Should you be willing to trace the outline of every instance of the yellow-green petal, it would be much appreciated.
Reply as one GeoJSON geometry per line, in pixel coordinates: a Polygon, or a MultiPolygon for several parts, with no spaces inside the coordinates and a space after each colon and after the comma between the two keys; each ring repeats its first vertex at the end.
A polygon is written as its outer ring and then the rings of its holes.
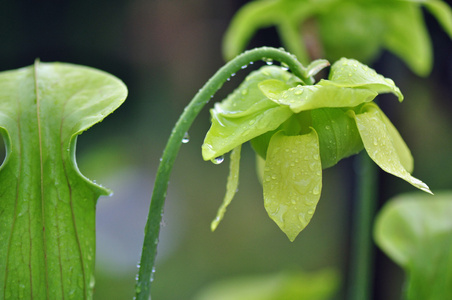
{"type": "Polygon", "coordinates": [[[392,140],[398,156],[402,165],[410,174],[413,172],[414,164],[413,158],[410,150],[403,139],[398,131],[392,123],[380,108],[376,104],[372,104],[379,112],[382,120],[385,124],[387,130],[392,140]]]}
{"type": "Polygon", "coordinates": [[[326,81],[322,80],[319,84],[306,86],[300,85],[292,87],[279,80],[273,79],[269,79],[259,83],[258,85],[264,95],[278,104],[289,106],[294,113],[320,108],[335,107],[353,107],[363,103],[372,101],[379,93],[367,88],[344,87],[332,85],[320,85],[326,81]]]}
{"type": "Polygon", "coordinates": [[[386,125],[381,113],[374,105],[368,105],[362,108],[362,113],[356,114],[353,112],[356,123],[364,145],[364,147],[371,158],[381,169],[393,175],[401,178],[418,188],[428,193],[432,193],[427,185],[420,180],[412,176],[404,167],[399,156],[392,137],[390,131],[386,125]]]}
{"type": "Polygon", "coordinates": [[[209,160],[222,155],[230,151],[234,148],[266,132],[274,130],[282,123],[288,119],[293,113],[288,107],[280,106],[269,99],[262,93],[258,87],[258,83],[269,78],[279,79],[290,84],[295,85],[300,81],[295,76],[279,67],[273,66],[265,66],[256,71],[252,72],[238,88],[224,100],[220,103],[216,103],[214,107],[211,111],[212,119],[212,125],[205,137],[204,143],[202,147],[203,160],[209,160]]]}
{"type": "Polygon", "coordinates": [[[211,230],[213,231],[216,229],[223,217],[227,207],[231,202],[237,190],[239,177],[239,169],[240,163],[241,145],[232,150],[230,157],[230,170],[227,182],[226,193],[223,202],[218,211],[216,218],[212,221],[211,226],[211,230]]]}
{"type": "Polygon", "coordinates": [[[256,172],[258,179],[261,184],[263,183],[264,170],[265,166],[265,159],[263,159],[260,155],[256,154],[256,172]]]}
{"type": "Polygon", "coordinates": [[[296,237],[309,223],[314,213],[321,194],[322,182],[322,169],[319,151],[319,143],[317,134],[313,128],[310,133],[304,135],[294,136],[287,136],[281,131],[275,134],[271,139],[267,153],[267,157],[264,172],[263,184],[264,198],[264,205],[271,219],[273,219],[280,228],[288,237],[290,241],[294,241],[296,237]]]}
{"type": "Polygon", "coordinates": [[[404,97],[399,88],[395,84],[392,79],[386,78],[367,66],[354,59],[341,58],[332,65],[328,80],[321,80],[317,85],[328,86],[332,85],[337,87],[360,88],[367,89],[375,92],[379,94],[388,93],[392,93],[397,96],[399,101],[402,102],[404,97]]]}

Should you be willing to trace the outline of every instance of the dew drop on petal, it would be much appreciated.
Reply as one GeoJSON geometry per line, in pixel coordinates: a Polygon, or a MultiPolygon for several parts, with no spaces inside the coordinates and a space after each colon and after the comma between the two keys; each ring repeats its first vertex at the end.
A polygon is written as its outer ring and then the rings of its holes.
{"type": "Polygon", "coordinates": [[[219,156],[211,160],[212,162],[213,163],[217,165],[222,163],[224,160],[224,156],[219,156]]]}
{"type": "Polygon", "coordinates": [[[320,192],[320,185],[316,185],[313,190],[314,191],[312,191],[314,195],[318,195],[320,192]]]}

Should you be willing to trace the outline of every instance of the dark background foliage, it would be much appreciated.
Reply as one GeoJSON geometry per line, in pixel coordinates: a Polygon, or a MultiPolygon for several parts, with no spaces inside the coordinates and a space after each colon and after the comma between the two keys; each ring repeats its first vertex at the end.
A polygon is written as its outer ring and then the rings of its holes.
{"type": "MultiPolygon", "coordinates": [[[[31,65],[36,58],[46,62],[60,61],[91,66],[111,73],[122,79],[129,88],[129,99],[113,114],[78,138],[78,166],[86,176],[114,190],[114,197],[98,199],[97,281],[95,299],[131,299],[134,292],[134,280],[155,171],[162,151],[172,127],[185,106],[204,83],[223,63],[221,52],[222,37],[232,16],[247,1],[215,0],[156,1],[138,0],[64,0],[24,1],[2,0],[0,4],[0,71],[31,65]]],[[[210,223],[223,197],[227,173],[227,163],[218,166],[202,161],[200,150],[204,134],[209,129],[209,114],[206,108],[190,130],[190,142],[181,149],[172,177],[166,206],[154,288],[154,299],[190,299],[207,284],[232,276],[269,273],[284,270],[314,270],[331,267],[342,271],[345,286],[355,178],[355,159],[346,159],[324,173],[322,197],[312,222],[294,243],[290,243],[264,212],[261,188],[254,174],[254,156],[248,146],[243,151],[240,190],[215,234],[210,232],[210,223]]],[[[402,62],[385,51],[373,66],[379,72],[393,79],[405,95],[404,103],[400,104],[391,96],[381,98],[380,104],[399,129],[413,153],[415,160],[415,175],[427,183],[433,190],[452,189],[452,179],[450,175],[452,139],[451,125],[452,99],[452,43],[433,18],[426,13],[426,20],[434,46],[434,67],[430,78],[418,78],[402,62]]],[[[375,299],[398,299],[402,283],[402,272],[378,251],[375,299]]],[[[380,180],[380,205],[393,195],[415,189],[401,180],[381,173],[380,180]]],[[[250,46],[280,46],[275,29],[269,28],[258,32],[250,46]]],[[[245,70],[229,81],[214,99],[218,100],[232,90],[249,71],[245,70]]]]}

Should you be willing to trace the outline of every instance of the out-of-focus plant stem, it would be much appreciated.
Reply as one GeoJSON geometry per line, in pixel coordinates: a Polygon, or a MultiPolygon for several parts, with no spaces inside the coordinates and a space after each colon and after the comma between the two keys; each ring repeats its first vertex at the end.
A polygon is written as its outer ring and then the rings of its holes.
{"type": "Polygon", "coordinates": [[[347,299],[352,300],[357,300],[372,299],[371,294],[373,277],[373,256],[372,227],[376,209],[378,189],[378,170],[375,164],[365,152],[362,152],[359,157],[357,169],[357,183],[356,204],[354,211],[352,222],[352,232],[350,264],[350,277],[348,295],[347,299]]]}

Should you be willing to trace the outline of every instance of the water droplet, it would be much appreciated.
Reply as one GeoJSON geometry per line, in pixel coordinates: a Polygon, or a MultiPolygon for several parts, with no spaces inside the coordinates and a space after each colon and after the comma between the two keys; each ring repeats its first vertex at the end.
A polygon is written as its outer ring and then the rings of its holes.
{"type": "Polygon", "coordinates": [[[182,143],[186,144],[187,143],[190,141],[190,138],[188,133],[186,132],[183,137],[182,139],[182,143]]]}
{"type": "Polygon", "coordinates": [[[315,160],[319,160],[320,156],[319,158],[319,154],[314,154],[314,156],[313,156],[315,160]]]}
{"type": "Polygon", "coordinates": [[[293,93],[296,95],[300,95],[304,92],[303,91],[302,89],[298,89],[293,93]]]}
{"type": "Polygon", "coordinates": [[[314,210],[313,209],[309,209],[307,213],[311,215],[315,214],[314,213],[314,210]]]}
{"type": "Polygon", "coordinates": [[[241,92],[242,95],[247,95],[248,94],[248,90],[247,89],[243,89],[241,92]]]}
{"type": "Polygon", "coordinates": [[[217,165],[222,163],[224,160],[224,156],[219,156],[211,160],[213,162],[211,163],[217,164],[217,165]]]}
{"type": "Polygon", "coordinates": [[[300,213],[298,216],[299,221],[303,224],[306,224],[307,223],[305,217],[304,213],[300,213]]]}
{"type": "Polygon", "coordinates": [[[313,190],[314,191],[312,191],[314,195],[318,195],[320,192],[320,185],[316,185],[313,190]]]}
{"type": "Polygon", "coordinates": [[[330,130],[332,128],[328,125],[326,125],[325,128],[326,130],[330,130]]]}
{"type": "Polygon", "coordinates": [[[263,61],[268,65],[273,65],[273,60],[269,58],[263,58],[263,61]]]}
{"type": "Polygon", "coordinates": [[[150,281],[151,282],[155,281],[154,280],[155,272],[155,267],[153,267],[151,272],[150,281]]]}
{"type": "Polygon", "coordinates": [[[248,66],[249,65],[244,65],[240,68],[242,69],[246,69],[248,66]]]}
{"type": "Polygon", "coordinates": [[[281,63],[281,68],[286,71],[290,70],[289,69],[289,66],[285,63],[281,63]]]}
{"type": "Polygon", "coordinates": [[[278,206],[273,206],[269,208],[271,216],[272,215],[277,215],[279,211],[280,207],[278,206]]]}
{"type": "Polygon", "coordinates": [[[253,125],[255,122],[255,120],[250,120],[249,123],[249,125],[253,125]]]}

